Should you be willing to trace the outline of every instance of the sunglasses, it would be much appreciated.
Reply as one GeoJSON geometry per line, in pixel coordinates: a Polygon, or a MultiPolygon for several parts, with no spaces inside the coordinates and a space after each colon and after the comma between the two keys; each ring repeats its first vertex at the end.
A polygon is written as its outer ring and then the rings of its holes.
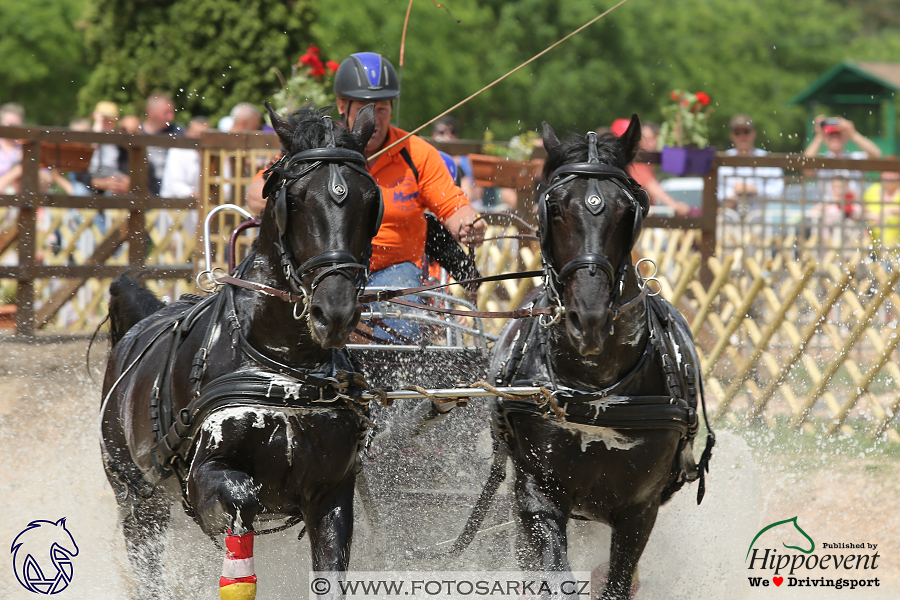
{"type": "Polygon", "coordinates": [[[732,134],[737,135],[748,135],[750,134],[754,131],[750,129],[732,129],[732,134]]]}
{"type": "Polygon", "coordinates": [[[443,135],[452,134],[452,130],[448,129],[435,129],[434,131],[434,135],[443,135]]]}

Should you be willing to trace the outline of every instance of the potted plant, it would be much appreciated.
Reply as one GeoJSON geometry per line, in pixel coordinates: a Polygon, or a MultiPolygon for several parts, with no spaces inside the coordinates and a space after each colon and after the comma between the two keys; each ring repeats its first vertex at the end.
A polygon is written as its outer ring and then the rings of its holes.
{"type": "Polygon", "coordinates": [[[482,148],[483,154],[471,154],[469,157],[476,185],[488,187],[508,187],[522,190],[530,188],[535,180],[540,178],[543,160],[531,158],[539,135],[533,131],[527,131],[523,134],[512,138],[507,146],[494,143],[492,131],[487,130],[482,148]]]}
{"type": "Polygon", "coordinates": [[[703,92],[694,93],[676,89],[669,95],[673,102],[661,109],[664,119],[660,132],[658,144],[661,150],[661,169],[665,172],[681,175],[704,175],[709,172],[715,153],[715,148],[708,145],[708,119],[713,110],[710,104],[710,96],[703,92]]]}

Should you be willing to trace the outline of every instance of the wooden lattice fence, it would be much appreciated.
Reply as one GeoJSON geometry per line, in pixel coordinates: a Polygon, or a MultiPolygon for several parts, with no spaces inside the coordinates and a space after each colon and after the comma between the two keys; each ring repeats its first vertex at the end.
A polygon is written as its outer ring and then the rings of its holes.
{"type": "MultiPolygon", "coordinates": [[[[648,230],[636,252],[658,263],[662,295],[675,304],[688,319],[697,342],[712,419],[740,424],[775,424],[777,419],[803,431],[835,433],[862,430],[900,442],[893,420],[900,405],[900,370],[896,362],[900,333],[897,329],[899,265],[886,256],[880,259],[861,252],[846,258],[841,251],[821,257],[818,252],[798,252],[793,245],[769,254],[763,261],[734,250],[709,261],[713,279],[707,286],[701,282],[697,231],[648,230]]],[[[476,256],[481,273],[494,274],[502,264],[514,270],[540,268],[539,250],[531,245],[513,241],[505,245],[480,248],[476,256]]],[[[483,285],[478,308],[503,311],[516,304],[540,281],[536,278],[483,285]]],[[[507,233],[500,228],[488,232],[489,238],[507,233]]],[[[489,326],[495,333],[503,324],[494,320],[489,326]]]]}

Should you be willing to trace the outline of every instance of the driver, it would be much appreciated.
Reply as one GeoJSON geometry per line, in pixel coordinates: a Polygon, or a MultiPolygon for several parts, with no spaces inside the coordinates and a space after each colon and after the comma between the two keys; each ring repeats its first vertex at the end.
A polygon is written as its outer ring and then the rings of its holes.
{"type": "MultiPolygon", "coordinates": [[[[382,190],[385,207],[382,225],[374,239],[368,285],[414,287],[421,285],[422,265],[427,227],[424,215],[426,210],[432,212],[457,240],[471,247],[479,246],[484,240],[484,224],[462,191],[454,182],[439,152],[432,146],[417,136],[412,136],[368,163],[368,169],[382,190]]],[[[360,109],[371,103],[375,104],[376,128],[365,149],[365,155],[369,157],[408,133],[390,124],[394,100],[399,96],[399,83],[394,68],[389,61],[377,53],[361,52],[352,55],[342,62],[334,77],[334,91],[341,120],[345,127],[351,128],[360,109]]],[[[262,196],[263,179],[257,179],[247,190],[247,205],[254,214],[260,214],[265,207],[265,200],[262,196]]]]}
{"type": "MultiPolygon", "coordinates": [[[[477,247],[483,242],[485,225],[463,192],[454,182],[438,150],[417,136],[412,136],[369,162],[368,170],[381,188],[385,207],[382,224],[374,240],[367,286],[418,287],[422,280],[422,259],[425,249],[427,227],[425,210],[432,212],[457,240],[470,247],[477,247]]],[[[342,124],[351,130],[359,110],[369,104],[375,103],[375,130],[364,151],[367,158],[405,136],[407,132],[390,125],[394,100],[399,96],[399,81],[392,64],[378,53],[363,52],[352,55],[341,63],[334,77],[334,91],[342,124]]],[[[259,178],[248,187],[246,198],[249,210],[260,215],[267,201],[262,197],[263,179],[259,178]]],[[[385,323],[398,328],[408,339],[418,337],[418,328],[390,320],[385,323]]],[[[375,333],[378,338],[390,337],[377,327],[375,333]]]]}

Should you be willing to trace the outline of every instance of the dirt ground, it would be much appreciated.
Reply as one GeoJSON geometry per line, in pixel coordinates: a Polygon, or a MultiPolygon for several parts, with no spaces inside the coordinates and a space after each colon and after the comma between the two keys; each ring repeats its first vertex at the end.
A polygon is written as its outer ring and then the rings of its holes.
{"type": "MultiPolygon", "coordinates": [[[[641,565],[642,588],[636,598],[723,598],[768,596],[774,588],[749,590],[745,554],[755,533],[768,524],[792,518],[815,540],[818,553],[842,553],[848,550],[820,550],[824,542],[878,544],[878,570],[857,573],[856,577],[879,577],[880,589],[811,591],[794,588],[782,593],[798,599],[854,596],[858,598],[900,598],[900,449],[891,443],[849,439],[827,439],[785,432],[723,430],[713,459],[706,498],[699,508],[695,503],[696,484],[681,492],[662,510],[641,565]]],[[[67,527],[79,545],[72,587],[61,598],[127,598],[132,591],[132,578],[116,522],[116,505],[100,464],[97,430],[102,368],[105,364],[106,341],[94,345],[91,380],[85,366],[86,340],[28,343],[0,337],[0,437],[5,451],[0,466],[0,546],[8,547],[30,521],[67,519],[67,527]]],[[[190,593],[178,597],[214,598],[221,557],[205,538],[196,536],[196,527],[181,514],[181,531],[171,542],[184,554],[169,576],[190,593]]],[[[295,550],[270,550],[277,566],[264,576],[270,587],[287,586],[294,597],[306,597],[295,585],[305,574],[295,533],[284,538],[295,550]]],[[[591,569],[602,560],[591,553],[607,552],[608,534],[573,521],[570,549],[574,569],[591,569]],[[592,555],[590,560],[580,560],[576,555],[592,555]]],[[[11,560],[0,561],[0,598],[33,598],[16,582],[11,560]]],[[[361,525],[354,552],[365,558],[366,530],[361,525]]],[[[781,547],[780,539],[763,537],[755,546],[781,547]]],[[[257,565],[270,549],[264,543],[258,552],[257,565]]],[[[364,571],[368,566],[361,557],[354,567],[364,571]]],[[[265,593],[261,585],[260,599],[284,597],[265,593]]]]}

